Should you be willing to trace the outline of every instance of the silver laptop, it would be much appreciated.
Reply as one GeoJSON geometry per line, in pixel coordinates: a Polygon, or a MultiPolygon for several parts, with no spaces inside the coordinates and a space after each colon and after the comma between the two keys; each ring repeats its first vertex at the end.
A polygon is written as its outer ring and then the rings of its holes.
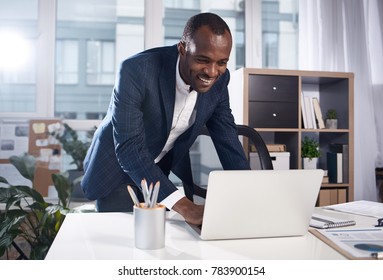
{"type": "Polygon", "coordinates": [[[307,233],[310,221],[318,195],[324,172],[318,168],[314,170],[263,170],[213,171],[209,174],[206,200],[202,226],[198,227],[188,224],[202,240],[229,239],[299,236],[307,233]]]}

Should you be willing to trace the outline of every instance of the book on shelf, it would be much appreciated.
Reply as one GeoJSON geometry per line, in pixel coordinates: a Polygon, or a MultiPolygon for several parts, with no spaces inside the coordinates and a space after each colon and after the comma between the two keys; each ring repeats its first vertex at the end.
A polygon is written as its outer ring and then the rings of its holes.
{"type": "Polygon", "coordinates": [[[330,152],[338,153],[342,153],[342,155],[343,163],[342,161],[343,167],[343,173],[342,171],[343,182],[348,183],[349,173],[349,146],[348,144],[336,143],[331,143],[330,142],[329,147],[330,152]]]}
{"type": "Polygon", "coordinates": [[[324,123],[322,114],[319,102],[319,99],[317,97],[313,97],[312,99],[314,111],[315,113],[315,118],[319,129],[323,129],[325,128],[325,124],[324,123]]]}
{"type": "Polygon", "coordinates": [[[301,96],[301,105],[303,124],[304,128],[312,129],[325,128],[325,127],[321,110],[319,103],[319,99],[316,92],[308,91],[302,91],[301,96]]]}
{"type": "Polygon", "coordinates": [[[269,152],[286,152],[286,145],[284,144],[266,144],[267,148],[269,152]]]}
{"type": "MultiPolygon", "coordinates": [[[[286,145],[284,144],[266,144],[266,146],[269,152],[286,152],[286,145]]],[[[251,152],[256,152],[256,148],[255,145],[251,145],[250,148],[251,152]]]]}
{"type": "Polygon", "coordinates": [[[303,128],[309,128],[308,126],[308,122],[306,113],[305,102],[303,92],[301,94],[301,108],[303,124],[303,128]]]}
{"type": "Polygon", "coordinates": [[[343,219],[331,217],[329,216],[317,214],[313,214],[311,219],[310,222],[310,226],[313,227],[323,229],[340,227],[349,226],[355,225],[357,223],[353,220],[343,219]]]}
{"type": "Polygon", "coordinates": [[[327,166],[329,181],[331,183],[343,183],[343,155],[342,153],[338,153],[332,152],[328,151],[330,152],[327,152],[327,166]]]}
{"type": "Polygon", "coordinates": [[[305,111],[307,120],[307,128],[317,128],[313,125],[315,124],[315,120],[313,119],[314,115],[312,102],[311,101],[311,97],[309,96],[304,96],[305,107],[305,111]]]}

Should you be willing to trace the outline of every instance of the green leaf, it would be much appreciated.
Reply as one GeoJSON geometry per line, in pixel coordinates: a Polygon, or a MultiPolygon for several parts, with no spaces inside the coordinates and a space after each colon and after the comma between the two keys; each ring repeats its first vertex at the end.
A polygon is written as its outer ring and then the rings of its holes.
{"type": "Polygon", "coordinates": [[[51,205],[49,206],[45,209],[47,213],[48,214],[52,215],[56,213],[56,212],[61,210],[62,208],[62,206],[58,205],[51,205]]]}
{"type": "Polygon", "coordinates": [[[52,174],[52,178],[53,182],[58,194],[58,196],[62,206],[65,208],[68,208],[72,191],[73,186],[69,179],[65,176],[61,174],[52,174]]]}
{"type": "Polygon", "coordinates": [[[6,201],[6,210],[8,210],[13,207],[15,207],[19,208],[20,203],[23,198],[23,196],[21,196],[14,191],[13,187],[10,187],[9,190],[9,196],[6,201]]]}
{"type": "Polygon", "coordinates": [[[7,234],[11,229],[16,230],[18,229],[20,224],[24,221],[25,217],[29,214],[26,211],[17,209],[12,209],[0,214],[0,237],[7,234]]]}
{"type": "Polygon", "coordinates": [[[47,255],[48,251],[50,247],[50,245],[48,244],[41,244],[34,246],[31,251],[30,258],[32,260],[44,260],[46,255],[47,255]]]}
{"type": "Polygon", "coordinates": [[[31,155],[25,154],[21,156],[11,156],[10,159],[11,164],[14,165],[23,177],[33,182],[35,172],[36,158],[31,155]]]}
{"type": "Polygon", "coordinates": [[[302,142],[301,151],[301,157],[306,158],[311,158],[309,159],[321,157],[320,156],[319,143],[314,139],[305,136],[302,142]]]}
{"type": "MultiPolygon", "coordinates": [[[[5,211],[0,211],[0,255],[4,254],[12,243],[17,238],[23,238],[31,245],[31,252],[28,257],[32,259],[44,259],[51,245],[69,210],[68,208],[72,191],[72,184],[68,178],[62,174],[53,174],[52,178],[59,196],[59,203],[53,204],[46,202],[40,193],[28,186],[23,186],[19,185],[15,186],[10,185],[5,178],[0,177],[0,182],[9,185],[8,187],[0,187],[0,203],[6,203],[5,211]]],[[[11,157],[11,163],[15,166],[22,176],[32,181],[35,170],[35,158],[26,154],[19,157],[11,157]]]]}
{"type": "Polygon", "coordinates": [[[6,187],[0,187],[0,203],[7,203],[7,202],[11,196],[11,192],[9,188],[8,187],[4,188],[6,187]]]}
{"type": "Polygon", "coordinates": [[[8,248],[11,247],[13,241],[18,237],[21,232],[20,230],[11,230],[7,231],[7,234],[0,236],[0,256],[3,256],[8,248]]]}
{"type": "Polygon", "coordinates": [[[45,203],[44,199],[41,194],[34,189],[27,186],[18,186],[16,187],[14,186],[10,188],[12,188],[22,197],[31,197],[31,198],[39,203],[45,203]]]}
{"type": "Polygon", "coordinates": [[[45,202],[43,203],[33,202],[35,203],[30,204],[29,207],[30,209],[35,211],[44,212],[45,210],[50,204],[45,202]]]}
{"type": "Polygon", "coordinates": [[[4,177],[0,176],[0,183],[3,183],[9,185],[8,181],[4,178],[4,177]]]}

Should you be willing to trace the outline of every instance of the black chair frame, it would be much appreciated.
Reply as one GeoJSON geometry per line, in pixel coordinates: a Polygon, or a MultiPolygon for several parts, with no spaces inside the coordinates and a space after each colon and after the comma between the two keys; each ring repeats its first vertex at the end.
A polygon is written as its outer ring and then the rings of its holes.
{"type": "MultiPolygon", "coordinates": [[[[265,143],[263,139],[259,133],[254,129],[248,126],[244,125],[237,125],[238,135],[247,137],[255,147],[259,157],[260,164],[261,170],[273,170],[273,166],[271,158],[269,152],[265,143]]],[[[207,190],[199,185],[193,184],[193,190],[195,195],[205,198],[207,190]]],[[[199,135],[210,136],[208,129],[204,126],[201,130],[199,135]]]]}

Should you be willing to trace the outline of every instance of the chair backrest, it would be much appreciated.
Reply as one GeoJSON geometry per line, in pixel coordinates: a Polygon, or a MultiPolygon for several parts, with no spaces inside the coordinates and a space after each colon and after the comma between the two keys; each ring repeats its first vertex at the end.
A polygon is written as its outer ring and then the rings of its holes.
{"type": "MultiPolygon", "coordinates": [[[[248,126],[244,125],[237,125],[238,135],[246,137],[255,147],[258,154],[261,169],[266,170],[272,170],[273,166],[271,158],[266,145],[261,136],[256,130],[248,126]]],[[[198,185],[194,184],[194,194],[201,197],[206,198],[206,188],[202,187],[198,185]]],[[[199,134],[201,135],[210,136],[209,132],[207,127],[203,127],[199,134]]]]}

